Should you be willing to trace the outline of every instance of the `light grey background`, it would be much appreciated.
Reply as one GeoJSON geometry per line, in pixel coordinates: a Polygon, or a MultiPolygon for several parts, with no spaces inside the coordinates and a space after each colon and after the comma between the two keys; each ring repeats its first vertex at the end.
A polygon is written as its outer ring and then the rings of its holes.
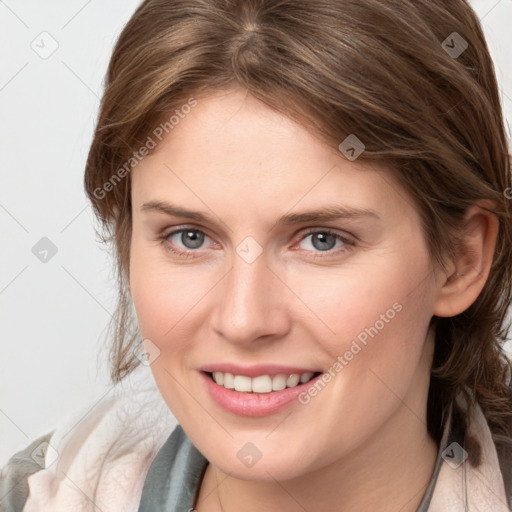
{"type": "MultiPolygon", "coordinates": [[[[16,451],[26,446],[35,438],[49,431],[72,410],[89,401],[100,399],[110,388],[106,363],[106,351],[100,346],[110,314],[114,308],[114,283],[110,258],[95,238],[94,219],[83,190],[83,170],[96,118],[104,75],[115,39],[139,3],[135,0],[50,0],[0,0],[0,170],[1,176],[0,199],[0,312],[1,316],[0,393],[0,467],[16,451]],[[45,236],[57,247],[57,253],[44,264],[31,250],[45,236]],[[45,54],[57,43],[59,48],[47,59],[45,54]]],[[[481,19],[496,67],[508,123],[512,119],[511,0],[472,0],[472,5],[481,19]]]]}

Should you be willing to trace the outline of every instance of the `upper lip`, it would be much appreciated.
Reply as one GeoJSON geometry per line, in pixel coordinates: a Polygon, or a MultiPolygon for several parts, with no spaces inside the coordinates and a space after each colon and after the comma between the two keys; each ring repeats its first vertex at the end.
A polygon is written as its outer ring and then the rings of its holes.
{"type": "Polygon", "coordinates": [[[292,374],[315,373],[323,371],[321,370],[309,368],[269,364],[262,364],[247,366],[242,366],[230,363],[213,363],[201,367],[200,370],[204,372],[215,372],[230,373],[234,375],[238,375],[250,377],[252,378],[263,375],[267,375],[274,376],[280,374],[290,375],[292,374]]]}

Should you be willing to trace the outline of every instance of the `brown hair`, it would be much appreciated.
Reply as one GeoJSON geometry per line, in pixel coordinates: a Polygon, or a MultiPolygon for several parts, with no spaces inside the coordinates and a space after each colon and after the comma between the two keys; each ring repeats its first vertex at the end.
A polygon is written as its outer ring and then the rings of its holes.
{"type": "MultiPolygon", "coordinates": [[[[464,212],[479,199],[491,200],[500,225],[493,265],[483,291],[468,310],[452,318],[433,318],[436,341],[427,412],[429,433],[439,441],[444,419],[458,392],[480,404],[497,443],[511,436],[512,400],[507,384],[510,364],[501,346],[507,338],[506,313],[511,300],[511,205],[506,192],[511,190],[511,170],[495,72],[480,23],[465,0],[146,0],[140,5],[120,35],[110,62],[98,121],[85,170],[85,189],[104,230],[103,242],[114,242],[119,298],[113,321],[112,380],[119,381],[139,364],[133,352],[139,335],[127,286],[131,229],[130,168],[159,125],[169,132],[173,124],[165,121],[174,111],[180,118],[190,100],[236,84],[267,105],[302,124],[335,148],[350,134],[355,134],[366,146],[359,159],[378,160],[388,165],[417,206],[431,255],[441,266],[454,251],[464,212]]],[[[470,451],[470,460],[478,465],[478,443],[470,451]]]]}

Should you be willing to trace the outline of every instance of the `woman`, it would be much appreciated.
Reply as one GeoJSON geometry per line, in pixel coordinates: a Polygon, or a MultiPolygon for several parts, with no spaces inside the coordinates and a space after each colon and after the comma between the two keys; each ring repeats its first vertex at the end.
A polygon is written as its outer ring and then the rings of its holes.
{"type": "MultiPolygon", "coordinates": [[[[150,368],[161,398],[178,423],[170,430],[163,411],[144,399],[139,409],[119,401],[96,412],[69,436],[50,432],[11,461],[4,477],[5,510],[195,510],[201,512],[265,510],[506,511],[512,504],[510,363],[502,348],[507,336],[506,312],[511,299],[511,184],[510,163],[494,69],[477,17],[464,0],[381,1],[147,0],[141,4],[119,37],[110,63],[99,117],[85,172],[85,188],[116,255],[120,299],[113,327],[112,380],[123,384],[141,362],[150,368]],[[37,466],[27,457],[42,445],[46,464],[37,466]],[[105,418],[117,418],[101,430],[94,427],[105,418]]],[[[134,383],[132,401],[146,395],[134,383]]]]}

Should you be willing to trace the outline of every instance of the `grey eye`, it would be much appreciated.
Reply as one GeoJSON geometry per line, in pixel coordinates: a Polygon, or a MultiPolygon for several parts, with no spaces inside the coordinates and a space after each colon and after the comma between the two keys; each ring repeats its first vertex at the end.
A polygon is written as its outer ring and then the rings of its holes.
{"type": "Polygon", "coordinates": [[[173,237],[179,236],[179,240],[183,246],[187,249],[195,249],[201,246],[204,242],[205,234],[201,232],[196,230],[185,229],[178,232],[174,233],[173,237]]]}
{"type": "Polygon", "coordinates": [[[326,232],[318,232],[314,233],[311,233],[304,237],[300,244],[306,244],[306,247],[301,247],[308,250],[324,251],[328,251],[336,247],[336,243],[339,241],[338,247],[344,244],[344,241],[338,236],[334,234],[326,232]]]}
{"type": "Polygon", "coordinates": [[[336,238],[334,235],[327,233],[316,233],[312,235],[312,244],[316,249],[321,250],[327,250],[331,249],[335,246],[336,242],[336,238]]]}

